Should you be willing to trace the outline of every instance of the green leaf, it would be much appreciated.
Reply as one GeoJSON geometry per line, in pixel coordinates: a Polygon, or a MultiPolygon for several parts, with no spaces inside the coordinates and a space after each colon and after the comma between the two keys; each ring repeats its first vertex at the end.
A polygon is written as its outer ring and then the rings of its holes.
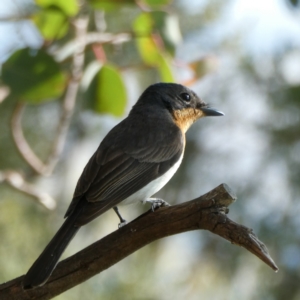
{"type": "Polygon", "coordinates": [[[58,63],[54,61],[53,57],[42,50],[23,49],[15,52],[3,65],[2,74],[3,82],[10,87],[11,92],[22,100],[31,103],[38,103],[51,100],[60,96],[64,91],[67,81],[65,74],[61,71],[58,63]]]}
{"type": "Polygon", "coordinates": [[[154,37],[142,37],[136,39],[137,47],[141,57],[144,62],[148,65],[152,66],[156,66],[158,62],[158,60],[160,56],[160,50],[157,45],[153,38],[154,37]]]}
{"type": "Polygon", "coordinates": [[[138,39],[142,37],[147,38],[154,34],[160,38],[160,42],[169,53],[169,54],[174,55],[176,47],[181,40],[181,35],[178,18],[176,15],[172,14],[162,11],[152,11],[154,12],[143,13],[138,16],[134,21],[132,25],[133,30],[138,39]]]}
{"type": "Polygon", "coordinates": [[[136,40],[136,44],[140,55],[143,61],[147,64],[151,66],[156,65],[157,61],[157,57],[159,53],[159,50],[153,38],[152,33],[154,23],[152,17],[150,13],[142,13],[135,19],[132,25],[133,30],[137,37],[136,40]]]}
{"type": "Polygon", "coordinates": [[[67,17],[62,11],[55,7],[51,7],[49,8],[43,9],[36,13],[33,17],[33,21],[45,39],[48,40],[58,39],[64,37],[68,31],[69,27],[69,23],[67,17]]]}
{"type": "Polygon", "coordinates": [[[133,23],[133,27],[134,33],[138,36],[145,36],[150,35],[153,29],[154,22],[150,13],[142,13],[137,17],[133,23]]]}
{"type": "Polygon", "coordinates": [[[134,0],[88,0],[89,4],[94,8],[97,9],[101,9],[106,11],[110,11],[115,9],[121,6],[128,5],[136,4],[134,0]]]}
{"type": "Polygon", "coordinates": [[[158,62],[158,66],[157,66],[160,76],[162,82],[173,82],[175,81],[174,78],[170,64],[170,61],[165,56],[161,54],[159,59],[158,62]]]}
{"type": "Polygon", "coordinates": [[[36,4],[41,7],[46,8],[56,7],[60,9],[65,15],[70,16],[74,16],[78,13],[79,9],[78,3],[77,0],[35,0],[36,4]]]}
{"type": "Polygon", "coordinates": [[[109,64],[105,64],[100,70],[97,76],[97,81],[96,100],[94,108],[96,112],[101,113],[109,113],[116,116],[122,116],[124,113],[127,101],[126,90],[123,80],[120,73],[117,68],[109,64]]]}
{"type": "Polygon", "coordinates": [[[68,31],[69,27],[69,17],[74,17],[78,13],[79,9],[78,5],[77,0],[63,0],[65,1],[57,0],[35,0],[36,4],[41,8],[33,17],[33,21],[45,39],[48,40],[58,39],[64,37],[68,31]]]}
{"type": "Polygon", "coordinates": [[[155,24],[155,28],[159,33],[164,43],[164,45],[168,52],[172,55],[174,55],[176,46],[178,45],[182,38],[179,23],[178,16],[174,14],[172,14],[162,11],[155,11],[151,13],[152,18],[155,24]]]}
{"type": "Polygon", "coordinates": [[[174,0],[141,0],[141,2],[151,7],[156,7],[168,5],[174,0]]]}
{"type": "Polygon", "coordinates": [[[156,68],[159,72],[162,82],[174,82],[174,79],[167,54],[163,50],[159,48],[153,37],[142,37],[136,39],[137,47],[141,57],[145,64],[156,68]]]}
{"type": "MultiPolygon", "coordinates": [[[[133,23],[132,27],[137,37],[136,40],[136,44],[140,55],[145,64],[154,67],[159,71],[160,75],[162,81],[167,82],[173,82],[174,79],[170,65],[170,63],[165,52],[162,36],[166,27],[166,20],[169,15],[163,12],[157,13],[143,13],[138,16],[133,23]],[[154,29],[156,29],[159,28],[160,34],[153,34],[154,29]]],[[[172,48],[172,49],[174,53],[174,48],[172,48]]]]}

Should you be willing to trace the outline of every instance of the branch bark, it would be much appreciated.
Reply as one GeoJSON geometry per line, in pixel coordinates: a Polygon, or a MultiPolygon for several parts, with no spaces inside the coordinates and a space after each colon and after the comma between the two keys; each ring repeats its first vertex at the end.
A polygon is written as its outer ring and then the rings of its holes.
{"type": "Polygon", "coordinates": [[[266,247],[255,235],[252,230],[229,219],[226,214],[228,213],[228,206],[236,200],[236,197],[226,184],[222,184],[206,194],[196,199],[177,205],[169,207],[162,207],[154,212],[150,211],[147,212],[128,224],[65,260],[59,263],[49,280],[44,286],[31,290],[23,290],[22,285],[22,276],[0,285],[0,297],[2,300],[25,299],[50,299],[79,284],[108,268],[142,247],[158,239],[168,236],[188,231],[202,229],[208,230],[224,238],[232,243],[243,247],[255,255],[276,271],[279,270],[269,254],[266,247]]]}

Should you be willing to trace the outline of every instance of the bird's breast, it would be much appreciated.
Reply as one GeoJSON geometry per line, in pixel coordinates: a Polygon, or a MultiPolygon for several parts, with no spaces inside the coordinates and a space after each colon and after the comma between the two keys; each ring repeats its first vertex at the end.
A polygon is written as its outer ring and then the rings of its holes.
{"type": "Polygon", "coordinates": [[[175,174],[181,163],[183,158],[183,152],[182,154],[178,160],[169,170],[159,177],[155,179],[149,183],[141,189],[124,200],[122,201],[121,205],[131,204],[145,200],[153,195],[161,189],[173,176],[175,174]]]}

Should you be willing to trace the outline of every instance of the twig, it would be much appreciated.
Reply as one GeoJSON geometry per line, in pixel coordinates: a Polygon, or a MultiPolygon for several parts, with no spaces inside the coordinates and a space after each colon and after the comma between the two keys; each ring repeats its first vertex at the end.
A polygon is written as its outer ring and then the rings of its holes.
{"type": "Polygon", "coordinates": [[[217,234],[235,244],[243,247],[261,259],[274,270],[279,270],[270,256],[265,246],[254,234],[252,230],[236,223],[229,219],[226,215],[229,205],[234,202],[236,198],[228,186],[223,184],[206,194],[194,200],[174,206],[161,208],[154,212],[149,211],[139,217],[130,223],[58,264],[56,269],[48,281],[44,286],[31,290],[24,291],[22,287],[22,276],[4,284],[0,285],[0,297],[2,300],[45,299],[50,299],[79,284],[115,264],[132,253],[144,246],[158,239],[168,236],[188,231],[200,229],[205,229],[217,234]]]}
{"type": "Polygon", "coordinates": [[[64,98],[63,105],[63,109],[58,127],[57,133],[49,156],[47,160],[47,169],[46,173],[51,174],[53,171],[58,161],[64,146],[71,118],[73,114],[77,96],[79,88],[80,80],[82,75],[84,64],[85,52],[84,52],[86,44],[85,42],[86,34],[88,23],[88,17],[82,17],[74,20],[74,25],[76,33],[76,49],[73,56],[72,76],[68,85],[66,93],[64,98]]]}
{"type": "MultiPolygon", "coordinates": [[[[120,33],[116,34],[100,32],[90,32],[86,34],[85,42],[85,46],[87,46],[91,44],[104,44],[108,43],[115,44],[121,44],[129,41],[132,39],[133,35],[132,33],[120,33]]],[[[72,55],[72,54],[76,48],[76,42],[74,41],[70,41],[58,50],[54,51],[54,55],[57,61],[63,61],[72,55]]]]}
{"type": "Polygon", "coordinates": [[[30,19],[32,16],[32,14],[27,14],[25,15],[18,15],[4,16],[0,17],[0,21],[1,23],[8,22],[18,22],[26,20],[30,20],[30,19]]]}
{"type": "Polygon", "coordinates": [[[26,181],[23,175],[18,172],[11,170],[7,170],[5,171],[0,171],[0,183],[5,182],[17,190],[22,192],[34,198],[35,199],[42,205],[46,208],[50,210],[51,210],[55,209],[56,205],[55,201],[51,196],[46,193],[37,190],[35,186],[32,185],[27,182],[26,181]]]}
{"type": "Polygon", "coordinates": [[[21,155],[24,159],[35,172],[39,174],[43,174],[45,171],[46,167],[44,163],[38,158],[30,146],[27,142],[26,138],[24,136],[21,122],[23,113],[25,108],[25,104],[20,102],[16,106],[13,112],[11,122],[11,127],[13,139],[18,150],[21,155]]]}
{"type": "Polygon", "coordinates": [[[87,35],[87,39],[86,41],[87,45],[95,43],[100,43],[102,44],[107,43],[117,44],[124,43],[130,41],[133,35],[130,33],[118,33],[120,34],[104,33],[92,32],[87,35]]]}
{"type": "Polygon", "coordinates": [[[36,155],[26,140],[23,133],[21,122],[22,113],[23,113],[25,105],[21,103],[18,103],[13,113],[11,125],[14,141],[20,153],[25,160],[37,174],[44,175],[51,175],[58,161],[64,146],[71,118],[72,117],[76,101],[77,94],[79,89],[79,84],[83,69],[85,56],[84,51],[86,43],[85,39],[88,22],[88,17],[82,17],[74,20],[74,25],[76,33],[76,49],[73,55],[73,64],[71,72],[71,78],[68,85],[63,102],[61,115],[56,135],[49,155],[45,163],[42,162],[36,155]]]}

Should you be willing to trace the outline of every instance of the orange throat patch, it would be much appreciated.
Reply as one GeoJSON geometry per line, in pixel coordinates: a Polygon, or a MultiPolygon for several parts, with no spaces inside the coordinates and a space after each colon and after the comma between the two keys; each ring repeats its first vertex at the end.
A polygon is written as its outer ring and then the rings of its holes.
{"type": "Polygon", "coordinates": [[[182,132],[186,133],[186,132],[195,121],[204,116],[204,114],[201,110],[197,109],[189,108],[185,108],[185,109],[173,111],[173,117],[176,124],[182,131],[182,132]]]}

